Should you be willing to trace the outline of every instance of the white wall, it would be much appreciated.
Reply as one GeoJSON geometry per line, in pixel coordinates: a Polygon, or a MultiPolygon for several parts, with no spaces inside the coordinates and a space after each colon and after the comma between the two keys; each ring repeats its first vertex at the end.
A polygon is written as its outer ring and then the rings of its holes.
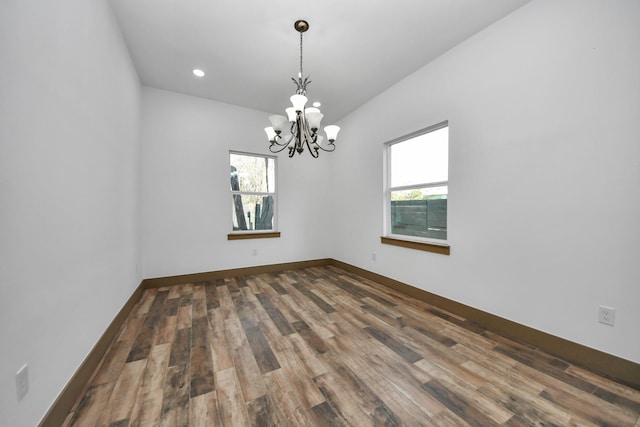
{"type": "MultiPolygon", "coordinates": [[[[329,257],[330,238],[327,234],[328,222],[330,156],[325,155],[314,161],[306,152],[292,160],[281,152],[277,164],[277,177],[280,238],[227,241],[227,235],[231,230],[231,208],[229,150],[269,154],[264,127],[269,125],[267,113],[146,87],[142,91],[142,200],[144,277],[159,277],[250,266],[299,261],[329,257]]],[[[288,102],[283,97],[283,109],[288,102]]]]}
{"type": "Polygon", "coordinates": [[[137,219],[140,86],[110,9],[105,1],[3,0],[0,4],[0,188],[0,423],[7,426],[32,426],[37,424],[140,281],[142,276],[135,271],[138,250],[137,219]],[[30,387],[24,399],[18,403],[15,388],[15,372],[28,362],[30,387]]]}
{"type": "Polygon", "coordinates": [[[9,0],[0,2],[0,341],[0,412],[3,425],[30,426],[38,422],[141,279],[194,272],[331,257],[362,267],[512,320],[640,363],[639,293],[640,224],[640,142],[640,3],[634,0],[535,1],[472,38],[344,118],[337,152],[319,159],[279,157],[280,239],[226,241],[230,225],[228,150],[268,153],[263,131],[268,114],[145,87],[142,91],[106,2],[9,0]],[[453,251],[449,257],[379,244],[382,227],[382,148],[385,141],[446,119],[450,121],[450,237],[453,251]],[[29,363],[30,392],[17,403],[13,376],[23,363],[29,363]],[[615,328],[596,323],[596,311],[600,303],[618,309],[615,328]]]}
{"type": "Polygon", "coordinates": [[[531,3],[473,37],[372,100],[342,121],[341,150],[332,157],[335,224],[332,257],[541,330],[640,363],[640,309],[640,190],[640,2],[634,0],[538,1],[531,3]],[[383,191],[383,142],[447,119],[450,125],[449,257],[381,244],[383,191]],[[597,306],[606,305],[617,309],[615,327],[597,323],[597,306]],[[378,253],[374,263],[370,253],[378,253]]]}

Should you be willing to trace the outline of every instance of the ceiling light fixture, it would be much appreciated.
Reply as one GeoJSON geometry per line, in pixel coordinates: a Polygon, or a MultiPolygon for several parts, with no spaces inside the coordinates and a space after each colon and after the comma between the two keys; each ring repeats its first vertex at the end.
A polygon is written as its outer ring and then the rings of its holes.
{"type": "Polygon", "coordinates": [[[197,77],[203,77],[205,76],[205,72],[203,70],[199,69],[193,69],[193,74],[197,77]]]}
{"type": "Polygon", "coordinates": [[[335,150],[335,141],[340,128],[334,125],[326,126],[324,129],[328,143],[324,146],[324,137],[318,133],[323,115],[317,107],[305,107],[307,102],[306,91],[307,85],[311,83],[308,76],[303,79],[302,53],[303,35],[309,28],[308,22],[300,19],[294,23],[294,27],[300,34],[300,69],[297,80],[291,77],[297,87],[296,94],[291,97],[292,107],[286,108],[287,117],[280,115],[269,116],[272,126],[264,128],[270,143],[269,150],[275,154],[289,148],[289,157],[293,157],[295,152],[301,154],[306,146],[312,157],[317,158],[320,150],[331,152],[335,150]]]}

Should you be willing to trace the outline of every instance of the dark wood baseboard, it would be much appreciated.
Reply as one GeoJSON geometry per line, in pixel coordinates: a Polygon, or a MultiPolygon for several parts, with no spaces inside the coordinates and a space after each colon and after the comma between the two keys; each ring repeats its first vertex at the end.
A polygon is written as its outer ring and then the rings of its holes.
{"type": "Polygon", "coordinates": [[[505,336],[534,346],[572,363],[579,365],[640,391],[640,364],[587,347],[534,329],[406,284],[370,271],[336,260],[328,258],[315,260],[249,267],[191,274],[148,279],[144,279],[115,317],[43,418],[39,426],[44,427],[56,427],[62,424],[102,359],[110,345],[132,310],[140,299],[145,289],[191,282],[198,282],[238,276],[267,273],[318,266],[331,265],[374,281],[395,290],[475,322],[487,329],[505,336]]]}
{"type": "Polygon", "coordinates": [[[384,285],[388,287],[472,321],[487,329],[507,337],[536,347],[574,364],[578,365],[638,390],[640,390],[640,364],[579,344],[572,342],[477,309],[386,277],[337,260],[332,260],[331,264],[345,270],[384,285]]]}
{"type": "Polygon", "coordinates": [[[308,268],[318,266],[331,265],[332,259],[323,259],[304,261],[286,263],[248,267],[215,271],[197,273],[148,279],[143,280],[142,285],[144,289],[194,282],[209,281],[229,277],[278,272],[285,270],[308,268]]]}
{"type": "Polygon", "coordinates": [[[143,290],[142,281],[126,302],[89,353],[52,405],[41,421],[39,426],[44,427],[57,427],[61,426],[70,411],[94,372],[101,362],[107,350],[117,335],[120,329],[137,303],[142,298],[143,290]]]}

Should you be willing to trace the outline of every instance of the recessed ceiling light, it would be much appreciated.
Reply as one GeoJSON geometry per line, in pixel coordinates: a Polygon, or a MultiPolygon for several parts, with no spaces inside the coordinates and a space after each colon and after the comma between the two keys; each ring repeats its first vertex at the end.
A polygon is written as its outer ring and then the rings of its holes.
{"type": "Polygon", "coordinates": [[[317,108],[321,106],[321,103],[317,101],[312,103],[313,107],[316,107],[317,108]]]}
{"type": "Polygon", "coordinates": [[[199,69],[193,69],[193,74],[197,77],[203,77],[205,76],[205,72],[203,70],[199,69]]]}

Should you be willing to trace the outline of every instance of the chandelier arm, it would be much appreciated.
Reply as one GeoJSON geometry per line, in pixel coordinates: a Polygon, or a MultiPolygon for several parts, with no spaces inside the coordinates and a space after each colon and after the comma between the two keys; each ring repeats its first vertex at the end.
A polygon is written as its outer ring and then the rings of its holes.
{"type": "Polygon", "coordinates": [[[270,152],[274,153],[278,153],[282,151],[286,148],[287,148],[287,145],[283,145],[278,143],[275,141],[271,141],[271,143],[269,147],[270,152]],[[274,146],[280,148],[273,149],[274,146]]]}
{"type": "Polygon", "coordinates": [[[284,139],[282,136],[278,135],[273,140],[269,141],[271,142],[269,149],[272,153],[278,153],[282,151],[289,146],[295,135],[291,134],[288,139],[284,143],[284,139]],[[274,146],[281,147],[279,148],[273,149],[274,146]],[[279,142],[279,140],[283,140],[283,142],[279,142]]]}
{"type": "Polygon", "coordinates": [[[292,128],[292,131],[289,137],[285,143],[279,144],[280,145],[288,146],[294,139],[295,137],[295,135],[292,128]]]}
{"type": "Polygon", "coordinates": [[[292,122],[291,123],[290,128],[290,132],[291,136],[288,141],[287,144],[289,144],[295,137],[296,134],[297,136],[297,117],[296,120],[292,122]]]}
{"type": "Polygon", "coordinates": [[[272,153],[276,154],[281,152],[282,151],[286,148],[286,146],[282,147],[279,149],[273,149],[274,145],[270,145],[269,147],[269,151],[272,153]]]}
{"type": "Polygon", "coordinates": [[[282,139],[282,137],[277,137],[277,139],[271,140],[271,145],[275,145],[279,147],[285,147],[289,144],[288,143],[282,142],[277,141],[282,139]]]}
{"type": "Polygon", "coordinates": [[[311,144],[308,139],[305,139],[306,144],[309,151],[309,152],[313,158],[318,158],[319,155],[318,150],[318,144],[314,142],[316,141],[314,140],[312,141],[313,145],[313,147],[312,148],[311,144]]]}
{"type": "Polygon", "coordinates": [[[300,124],[299,127],[302,131],[302,136],[304,137],[305,141],[311,137],[312,137],[310,130],[308,127],[308,123],[306,119],[306,113],[302,112],[298,114],[300,124]]]}
{"type": "Polygon", "coordinates": [[[321,145],[317,144],[318,148],[326,152],[332,152],[335,150],[335,146],[333,142],[330,142],[326,145],[329,147],[330,145],[331,149],[325,148],[324,149],[321,145]]]}

